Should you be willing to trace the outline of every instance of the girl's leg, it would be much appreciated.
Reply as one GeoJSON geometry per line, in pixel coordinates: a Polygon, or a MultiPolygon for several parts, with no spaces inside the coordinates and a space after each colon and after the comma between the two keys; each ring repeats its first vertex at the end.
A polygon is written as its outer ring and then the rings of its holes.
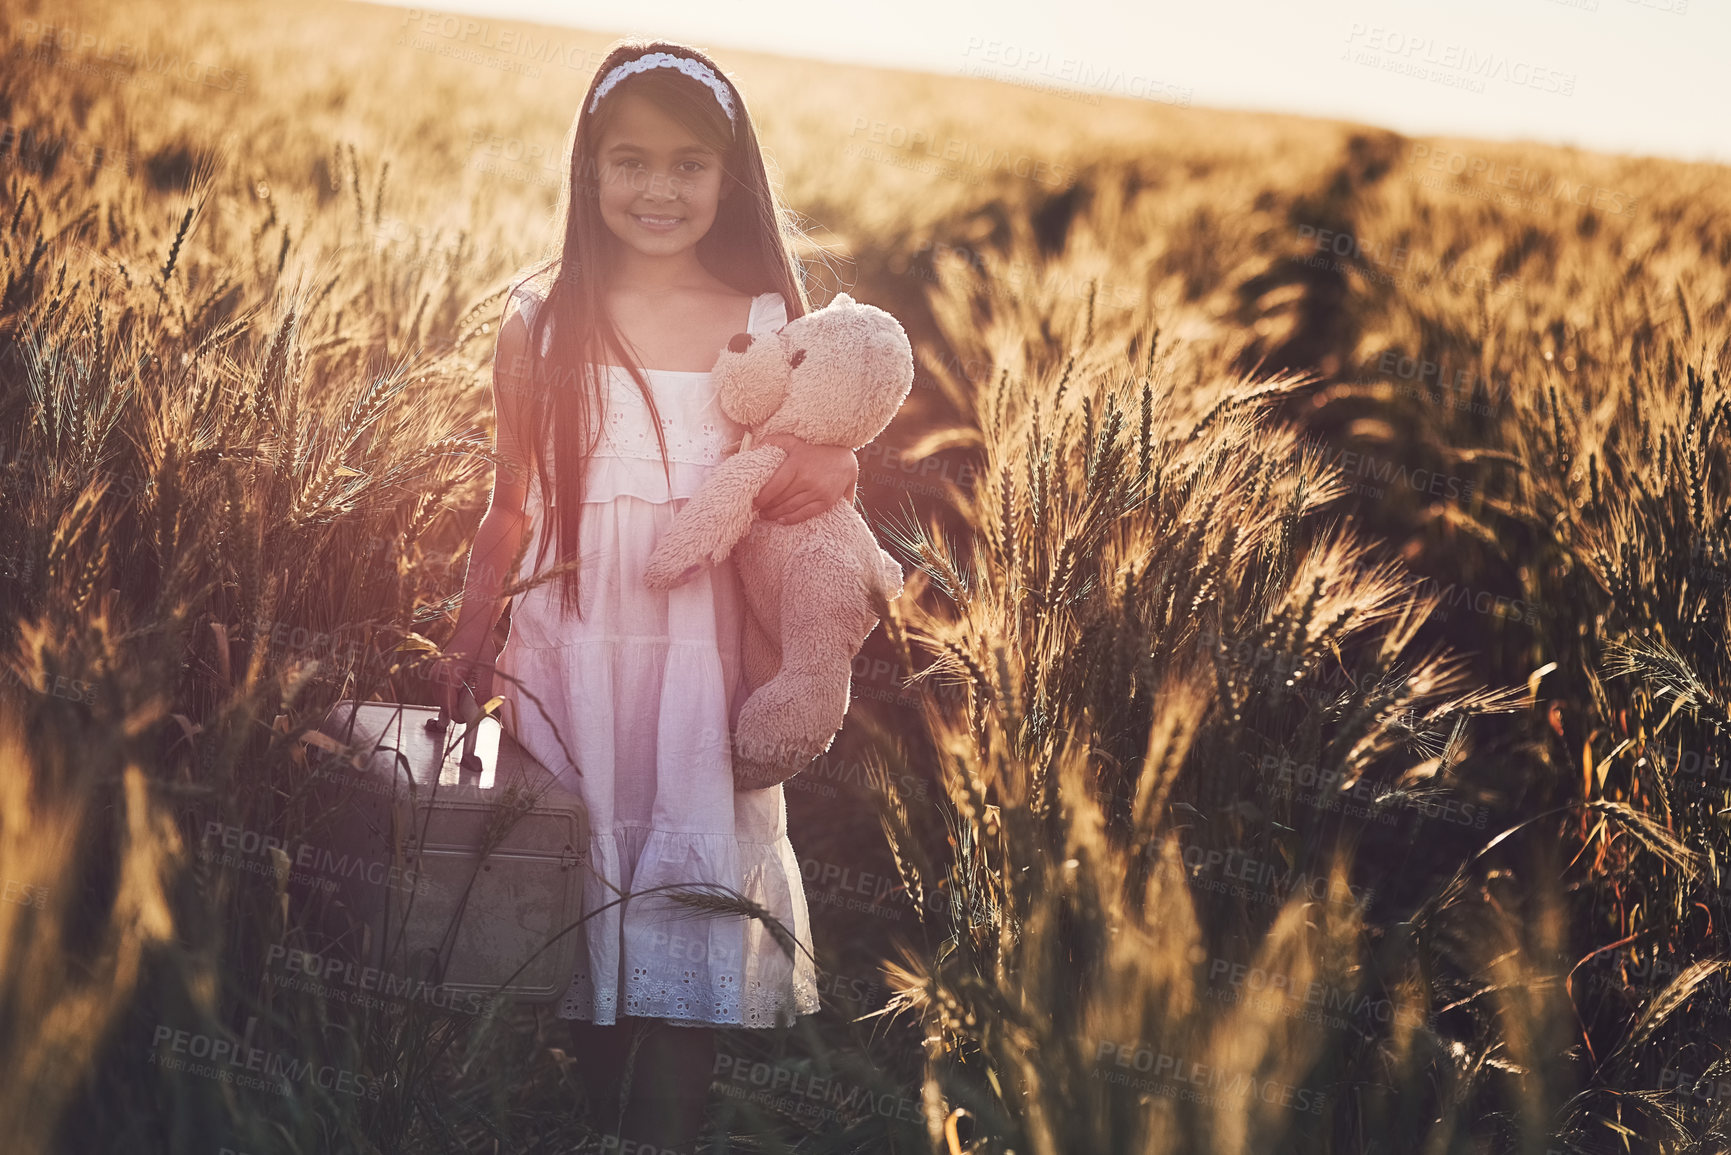
{"type": "Polygon", "coordinates": [[[604,1134],[613,1132],[619,1119],[621,1082],[630,1030],[629,1020],[617,1024],[601,1025],[585,1020],[571,1019],[569,1023],[572,1042],[572,1055],[583,1081],[595,1127],[604,1134]]]}
{"type": "Polygon", "coordinates": [[[696,1142],[703,1125],[716,1055],[716,1030],[710,1027],[675,1027],[653,1019],[643,1024],[645,1030],[638,1044],[632,1069],[630,1089],[620,1131],[621,1140],[629,1139],[680,1155],[696,1155],[696,1142]]]}

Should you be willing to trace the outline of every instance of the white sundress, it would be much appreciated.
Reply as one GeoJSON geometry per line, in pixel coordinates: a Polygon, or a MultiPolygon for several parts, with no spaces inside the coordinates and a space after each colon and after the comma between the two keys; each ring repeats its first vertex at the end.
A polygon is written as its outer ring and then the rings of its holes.
{"type": "MultiPolygon", "coordinates": [[[[579,963],[557,1014],[610,1025],[622,1014],[693,1026],[775,1027],[781,1011],[790,1019],[819,1010],[808,907],[799,862],[788,838],[784,789],[737,790],[731,772],[731,731],[745,696],[740,641],[745,604],[731,557],[670,591],[651,591],[641,581],[648,558],[670,520],[745,432],[719,408],[709,372],[647,370],[664,429],[671,490],[647,409],[627,371],[609,367],[603,436],[589,460],[580,535],[582,619],[561,612],[556,578],[516,597],[508,640],[496,659],[495,692],[507,696],[507,722],[523,745],[585,800],[592,828],[583,914],[615,902],[580,926],[579,963]],[[628,894],[676,882],[722,884],[763,906],[802,944],[790,961],[762,922],[737,914],[688,914],[658,893],[619,903],[595,871],[628,894]],[[560,732],[582,774],[573,773],[548,721],[560,732]],[[519,689],[519,684],[540,698],[540,708],[519,689]]],[[[753,298],[748,329],[759,333],[786,323],[785,301],[772,291],[753,298]]],[[[545,505],[533,470],[525,509],[538,536],[545,505]]],[[[541,296],[524,284],[513,293],[528,323],[541,296]]],[[[532,537],[520,574],[534,573],[539,537],[532,537]]],[[[550,543],[541,568],[557,560],[550,543]]]]}

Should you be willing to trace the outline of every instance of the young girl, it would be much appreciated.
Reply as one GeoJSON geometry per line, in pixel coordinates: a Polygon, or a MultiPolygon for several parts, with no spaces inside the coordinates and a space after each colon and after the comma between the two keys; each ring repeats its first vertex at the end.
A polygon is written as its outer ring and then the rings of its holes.
{"type": "MultiPolygon", "coordinates": [[[[585,915],[626,894],[672,884],[716,884],[744,894],[782,922],[804,946],[791,961],[759,920],[733,914],[691,916],[657,893],[613,905],[583,923],[581,961],[560,1005],[591,1101],[617,1108],[629,1023],[638,1027],[638,1049],[618,1137],[683,1152],[695,1143],[708,1093],[718,1026],[769,1028],[819,1010],[801,866],[788,839],[783,789],[734,790],[730,734],[746,695],[739,652],[744,604],[731,558],[671,591],[648,591],[641,571],[672,518],[746,432],[719,408],[709,372],[733,334],[771,330],[808,311],[781,206],[769,183],[753,125],[739,93],[708,57],[681,44],[622,41],[605,58],[575,120],[562,206],[562,251],[511,293],[493,366],[498,464],[490,506],[474,540],[459,622],[448,648],[459,673],[445,705],[455,714],[464,684],[486,701],[496,673],[507,675],[508,723],[525,747],[583,797],[593,825],[585,915]],[[517,597],[506,646],[489,666],[486,644],[503,607],[499,591],[520,572],[542,572],[548,551],[574,566],[517,597]],[[526,538],[538,542],[533,569],[504,573],[526,538]]],[[[757,502],[759,516],[796,523],[853,496],[859,466],[851,450],[770,437],[788,456],[757,502]]]]}

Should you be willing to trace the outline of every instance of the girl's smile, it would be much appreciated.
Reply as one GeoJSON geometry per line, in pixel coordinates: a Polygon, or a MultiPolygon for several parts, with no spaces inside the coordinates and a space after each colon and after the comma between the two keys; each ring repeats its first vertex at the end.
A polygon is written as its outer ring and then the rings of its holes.
{"type": "Polygon", "coordinates": [[[660,233],[670,232],[682,223],[683,218],[678,216],[662,215],[632,214],[633,219],[642,227],[650,231],[660,233]]]}

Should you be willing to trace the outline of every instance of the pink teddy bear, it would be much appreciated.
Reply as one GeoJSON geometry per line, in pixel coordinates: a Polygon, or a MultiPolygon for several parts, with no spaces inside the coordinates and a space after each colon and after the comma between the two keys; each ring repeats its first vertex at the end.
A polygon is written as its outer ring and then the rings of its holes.
{"type": "Polygon", "coordinates": [[[733,774],[740,789],[769,788],[800,772],[829,747],[849,708],[852,660],[903,587],[903,573],[851,503],[839,502],[824,512],[790,526],[755,518],[754,499],[787,456],[778,446],[752,446],[753,439],[785,432],[810,443],[862,448],[885,430],[912,388],[914,372],[911,344],[894,316],[843,293],[824,308],[797,318],[770,334],[737,334],[720,355],[713,373],[720,405],[730,418],[749,429],[738,452],[719,465],[674,519],[651,555],[644,577],[649,589],[670,589],[733,554],[748,607],[743,656],[750,695],[741,708],[733,738],[733,774]]]}

